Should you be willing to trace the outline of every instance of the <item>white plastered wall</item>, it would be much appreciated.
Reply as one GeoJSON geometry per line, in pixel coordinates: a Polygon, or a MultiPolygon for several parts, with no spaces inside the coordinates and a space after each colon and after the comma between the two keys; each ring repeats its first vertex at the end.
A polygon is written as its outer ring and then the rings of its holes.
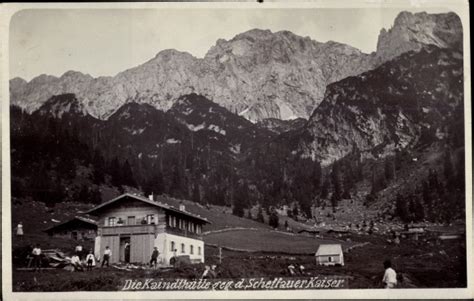
{"type": "Polygon", "coordinates": [[[171,234],[167,233],[159,233],[155,239],[155,245],[158,249],[160,253],[159,260],[166,264],[169,264],[170,260],[174,255],[171,249],[172,242],[174,242],[175,247],[177,256],[189,255],[191,260],[196,261],[204,262],[204,243],[202,240],[185,237],[171,234]],[[184,244],[184,254],[181,248],[181,244],[184,244]],[[193,247],[193,254],[191,254],[191,248],[191,244],[193,247]]]}

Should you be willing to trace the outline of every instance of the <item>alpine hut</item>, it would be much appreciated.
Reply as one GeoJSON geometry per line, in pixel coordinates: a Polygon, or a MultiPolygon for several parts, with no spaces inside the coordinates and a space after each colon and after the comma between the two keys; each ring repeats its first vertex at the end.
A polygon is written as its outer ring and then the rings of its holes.
{"type": "Polygon", "coordinates": [[[318,249],[315,255],[317,265],[321,265],[330,266],[339,265],[344,266],[344,261],[342,248],[340,244],[321,244],[318,249]]]}

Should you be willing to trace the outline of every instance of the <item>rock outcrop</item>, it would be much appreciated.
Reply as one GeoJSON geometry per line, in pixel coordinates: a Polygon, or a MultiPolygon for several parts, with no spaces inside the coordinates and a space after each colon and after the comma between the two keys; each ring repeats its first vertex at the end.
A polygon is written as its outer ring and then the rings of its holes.
{"type": "Polygon", "coordinates": [[[77,72],[70,71],[58,78],[52,76],[42,75],[27,83],[20,79],[12,79],[10,88],[11,102],[31,112],[39,108],[51,96],[73,92],[91,115],[105,120],[126,102],[148,103],[161,110],[168,110],[181,95],[197,93],[254,122],[267,118],[292,119],[301,117],[307,118],[322,99],[327,84],[372,68],[373,57],[347,45],[333,42],[321,43],[295,35],[287,31],[273,33],[267,30],[256,29],[238,35],[229,41],[219,39],[203,59],[194,58],[191,54],[174,50],[161,51],[156,57],[141,65],[122,72],[113,77],[102,77],[96,78],[77,72]]]}
{"type": "Polygon", "coordinates": [[[161,110],[168,110],[180,96],[192,93],[200,94],[233,112],[253,122],[269,118],[288,120],[299,118],[307,119],[322,100],[327,85],[372,69],[384,62],[412,50],[419,51],[423,45],[431,44],[440,47],[460,47],[462,40],[462,28],[460,20],[454,13],[434,14],[401,12],[396,19],[393,27],[387,31],[383,29],[379,37],[376,53],[366,54],[351,46],[331,41],[323,43],[285,31],[273,32],[266,30],[254,29],[240,34],[228,41],[220,38],[202,59],[196,58],[189,53],[172,50],[161,51],[152,59],[141,65],[122,72],[113,77],[103,77],[95,78],[79,72],[69,71],[59,77],[40,75],[29,82],[16,78],[10,81],[11,102],[31,112],[36,110],[53,95],[74,93],[90,115],[102,119],[107,119],[122,105],[129,102],[147,103],[161,110]]]}
{"type": "Polygon", "coordinates": [[[400,13],[395,19],[393,27],[387,31],[385,28],[381,30],[378,40],[376,53],[378,62],[382,63],[409,51],[419,51],[423,45],[433,45],[442,48],[456,48],[462,51],[463,34],[461,20],[455,13],[437,14],[428,14],[424,12],[413,14],[405,11],[400,13]]]}
{"type": "Polygon", "coordinates": [[[444,139],[453,131],[453,125],[460,122],[462,130],[463,116],[463,57],[461,52],[451,49],[441,49],[435,46],[426,46],[418,52],[412,51],[383,64],[374,70],[341,81],[328,86],[324,100],[313,114],[300,135],[299,151],[305,156],[320,160],[323,165],[328,165],[354,151],[360,152],[366,157],[378,157],[393,153],[397,149],[404,149],[444,139]]]}

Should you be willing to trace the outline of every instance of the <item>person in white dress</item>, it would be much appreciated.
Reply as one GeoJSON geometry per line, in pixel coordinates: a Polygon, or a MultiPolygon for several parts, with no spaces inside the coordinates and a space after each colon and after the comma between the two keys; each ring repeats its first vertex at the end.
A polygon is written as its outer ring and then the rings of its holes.
{"type": "Polygon", "coordinates": [[[384,274],[383,281],[384,287],[388,289],[395,288],[397,284],[397,275],[394,269],[392,269],[390,260],[386,260],[384,263],[385,272],[384,274]]]}
{"type": "Polygon", "coordinates": [[[16,232],[16,236],[21,239],[23,238],[24,232],[22,222],[19,222],[18,226],[17,224],[16,232]]]}
{"type": "Polygon", "coordinates": [[[87,269],[89,271],[91,271],[94,266],[96,265],[95,258],[94,254],[93,253],[91,249],[86,257],[87,269]]]}

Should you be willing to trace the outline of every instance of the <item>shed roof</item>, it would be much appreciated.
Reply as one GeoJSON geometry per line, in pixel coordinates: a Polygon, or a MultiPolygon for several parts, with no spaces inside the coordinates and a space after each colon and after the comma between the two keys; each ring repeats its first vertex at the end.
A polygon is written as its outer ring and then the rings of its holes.
{"type": "Polygon", "coordinates": [[[79,221],[84,223],[89,224],[93,226],[97,226],[97,221],[94,220],[90,218],[81,216],[75,216],[75,217],[69,220],[59,224],[53,226],[43,231],[46,232],[50,232],[54,230],[64,228],[71,224],[72,224],[76,221],[79,221]]]}
{"type": "MultiPolygon", "coordinates": [[[[205,223],[211,223],[207,219],[202,217],[198,215],[193,214],[187,211],[180,210],[162,202],[158,201],[151,200],[142,196],[140,196],[128,193],[125,193],[115,198],[105,202],[85,212],[94,215],[99,209],[103,208],[112,204],[124,198],[128,197],[163,209],[165,210],[174,212],[183,215],[199,220],[205,223]]],[[[163,201],[166,198],[162,196],[160,197],[163,201]]]]}
{"type": "Polygon", "coordinates": [[[342,248],[340,244],[321,244],[318,249],[315,255],[316,256],[335,255],[343,254],[342,253],[342,248]]]}

